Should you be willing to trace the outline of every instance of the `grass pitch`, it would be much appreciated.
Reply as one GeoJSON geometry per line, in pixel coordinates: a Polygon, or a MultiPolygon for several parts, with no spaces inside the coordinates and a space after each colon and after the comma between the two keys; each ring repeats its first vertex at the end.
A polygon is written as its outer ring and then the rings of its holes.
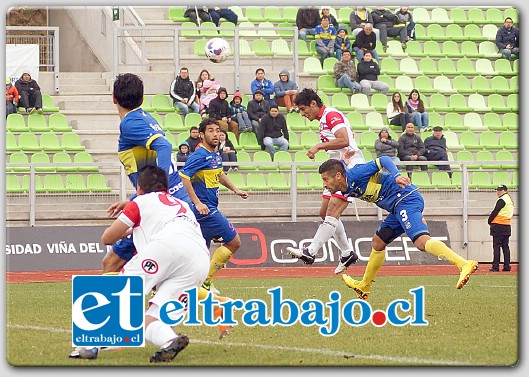
{"type": "MultiPolygon", "coordinates": [[[[455,288],[457,276],[380,276],[374,284],[368,301],[373,309],[386,309],[388,303],[396,299],[413,299],[408,290],[421,286],[425,286],[425,317],[430,325],[418,327],[409,326],[397,327],[387,324],[382,327],[376,327],[370,323],[359,327],[349,327],[342,321],[338,334],[330,337],[320,335],[316,326],[305,327],[299,324],[289,327],[235,326],[228,337],[218,340],[216,327],[176,326],[175,331],[189,336],[190,344],[171,364],[150,364],[148,360],[156,348],[148,343],[146,347],[102,352],[96,360],[68,359],[71,348],[71,283],[8,284],[6,288],[6,353],[8,364],[15,366],[153,366],[159,367],[247,366],[336,366],[347,367],[370,366],[513,366],[519,360],[519,306],[518,275],[473,275],[468,285],[461,290],[455,288]]],[[[338,291],[342,296],[342,302],[355,299],[354,292],[346,287],[339,277],[320,278],[216,279],[215,284],[223,295],[244,300],[259,299],[270,302],[267,290],[282,285],[284,297],[300,303],[308,298],[329,301],[329,292],[338,291]]],[[[241,319],[236,312],[235,319],[241,319]]]]}

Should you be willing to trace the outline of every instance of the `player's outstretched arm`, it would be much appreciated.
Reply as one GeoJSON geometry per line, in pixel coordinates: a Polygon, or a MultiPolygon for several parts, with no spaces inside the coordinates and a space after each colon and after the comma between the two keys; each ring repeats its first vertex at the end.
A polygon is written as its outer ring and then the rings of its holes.
{"type": "Polygon", "coordinates": [[[247,199],[250,195],[245,191],[239,189],[231,182],[226,174],[222,174],[219,179],[219,182],[224,186],[239,196],[244,199],[247,199]]]}

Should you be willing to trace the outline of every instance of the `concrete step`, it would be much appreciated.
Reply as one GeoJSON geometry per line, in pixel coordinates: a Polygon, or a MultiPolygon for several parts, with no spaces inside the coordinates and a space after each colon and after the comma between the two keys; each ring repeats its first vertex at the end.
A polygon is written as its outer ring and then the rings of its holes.
{"type": "Polygon", "coordinates": [[[60,93],[63,94],[67,93],[78,94],[84,94],[88,95],[95,94],[100,94],[111,93],[110,85],[106,84],[93,85],[91,84],[80,87],[79,85],[75,85],[60,83],[60,93]]]}
{"type": "Polygon", "coordinates": [[[60,80],[73,79],[71,78],[77,79],[90,78],[94,79],[101,78],[103,77],[103,73],[99,72],[60,72],[59,74],[59,78],[60,80]]]}
{"type": "Polygon", "coordinates": [[[141,18],[145,22],[152,20],[159,21],[164,20],[168,20],[168,12],[169,6],[151,6],[147,7],[141,6],[133,6],[134,10],[141,18]]]}
{"type": "Polygon", "coordinates": [[[69,100],[71,99],[60,101],[59,100],[58,105],[61,110],[68,110],[83,109],[84,111],[89,110],[112,110],[117,111],[116,106],[112,101],[110,95],[104,100],[91,100],[89,96],[85,101],[79,100],[69,100]]]}

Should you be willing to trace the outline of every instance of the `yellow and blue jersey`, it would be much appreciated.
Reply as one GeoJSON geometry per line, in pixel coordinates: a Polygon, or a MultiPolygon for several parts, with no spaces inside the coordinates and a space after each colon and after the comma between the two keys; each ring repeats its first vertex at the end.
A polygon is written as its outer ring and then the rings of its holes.
{"type": "Polygon", "coordinates": [[[190,179],[194,190],[199,200],[209,208],[212,212],[217,210],[218,204],[218,192],[220,184],[220,176],[223,174],[221,154],[217,151],[212,152],[200,145],[189,157],[182,169],[179,170],[179,174],[186,179],[190,179]]]}

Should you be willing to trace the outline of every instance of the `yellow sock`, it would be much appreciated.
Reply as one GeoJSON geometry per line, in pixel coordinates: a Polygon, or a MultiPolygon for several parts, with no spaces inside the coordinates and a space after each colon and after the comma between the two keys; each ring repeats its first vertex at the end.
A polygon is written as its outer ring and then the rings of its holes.
{"type": "Polygon", "coordinates": [[[448,260],[451,263],[457,266],[460,270],[468,261],[457,254],[453,251],[445,244],[441,241],[430,238],[425,244],[425,251],[440,258],[448,260]]]}
{"type": "Polygon", "coordinates": [[[206,279],[206,282],[210,282],[213,278],[213,277],[218,271],[224,267],[225,263],[227,263],[233,254],[228,248],[224,246],[220,246],[220,247],[216,249],[210,262],[210,268],[208,276],[206,279]]]}
{"type": "Polygon", "coordinates": [[[362,281],[366,286],[370,286],[373,280],[377,274],[380,268],[383,264],[385,259],[385,250],[378,251],[374,249],[372,249],[369,260],[366,267],[362,281]]]}
{"type": "Polygon", "coordinates": [[[118,275],[121,273],[119,272],[106,272],[101,275],[118,275]]]}

